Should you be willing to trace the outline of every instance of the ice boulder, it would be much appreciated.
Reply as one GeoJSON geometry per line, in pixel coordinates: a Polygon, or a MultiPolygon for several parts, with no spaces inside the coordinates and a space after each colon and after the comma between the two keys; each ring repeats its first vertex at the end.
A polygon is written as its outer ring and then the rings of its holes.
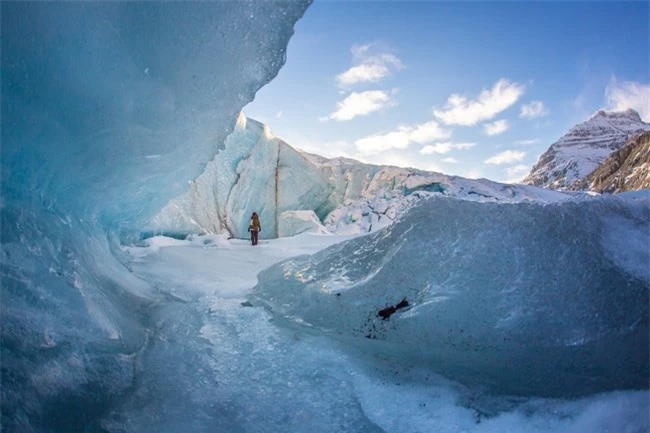
{"type": "Polygon", "coordinates": [[[650,194],[574,200],[550,204],[530,203],[505,204],[473,202],[437,196],[422,199],[391,225],[379,231],[334,246],[310,256],[303,256],[282,262],[260,273],[252,295],[253,301],[266,306],[285,323],[316,330],[388,356],[426,366],[443,375],[502,394],[557,396],[580,395],[614,389],[648,388],[650,253],[650,194]]]}
{"type": "Polygon", "coordinates": [[[311,210],[303,210],[301,211],[285,211],[280,216],[278,224],[278,237],[290,237],[305,232],[310,232],[324,234],[330,233],[321,223],[316,214],[311,210]]]}

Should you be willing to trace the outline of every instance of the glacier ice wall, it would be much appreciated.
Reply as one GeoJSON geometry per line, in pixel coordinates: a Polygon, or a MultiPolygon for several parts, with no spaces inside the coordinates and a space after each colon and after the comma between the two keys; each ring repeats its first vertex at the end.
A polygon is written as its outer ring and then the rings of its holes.
{"type": "Polygon", "coordinates": [[[239,117],[235,129],[225,141],[225,149],[217,154],[206,166],[202,174],[190,182],[186,191],[172,200],[147,224],[145,235],[152,233],[163,233],[181,236],[194,233],[225,233],[236,238],[246,238],[250,216],[255,210],[260,216],[263,227],[261,236],[265,238],[294,235],[286,225],[280,234],[281,217],[284,212],[301,211],[313,211],[321,222],[332,232],[365,232],[377,230],[391,224],[398,214],[423,195],[439,194],[471,200],[516,202],[528,200],[554,201],[570,198],[566,195],[529,186],[500,184],[486,180],[472,180],[414,169],[365,164],[345,158],[329,159],[299,151],[272,134],[268,126],[246,117],[242,113],[239,117]]]}
{"type": "Polygon", "coordinates": [[[577,395],[622,388],[648,388],[648,319],[650,276],[650,198],[649,194],[570,201],[551,204],[528,203],[508,204],[481,203],[434,196],[417,203],[394,224],[377,232],[334,246],[313,255],[287,260],[261,272],[252,296],[290,324],[300,324],[381,353],[426,364],[439,373],[471,385],[487,387],[496,393],[555,396],[577,395]],[[377,315],[381,310],[397,305],[405,298],[409,307],[395,309],[387,319],[377,315]]]}
{"type": "Polygon", "coordinates": [[[207,165],[203,173],[191,182],[187,191],[169,202],[147,225],[147,230],[183,233],[228,233],[234,237],[245,238],[252,212],[259,213],[262,226],[261,238],[277,238],[280,215],[285,211],[317,208],[327,201],[330,189],[323,174],[314,169],[302,155],[274,136],[266,125],[240,114],[234,131],[225,140],[225,149],[217,154],[207,165]]]}
{"type": "Polygon", "coordinates": [[[92,421],[118,397],[133,386],[137,358],[148,338],[146,321],[157,294],[125,269],[118,242],[138,232],[165,203],[185,190],[188,181],[198,176],[232,130],[241,108],[253,99],[254,93],[277,74],[285,59],[285,51],[295,23],[303,14],[310,1],[288,2],[233,1],[217,2],[1,2],[1,156],[2,394],[2,424],[5,431],[80,431],[93,428],[92,421]]]}

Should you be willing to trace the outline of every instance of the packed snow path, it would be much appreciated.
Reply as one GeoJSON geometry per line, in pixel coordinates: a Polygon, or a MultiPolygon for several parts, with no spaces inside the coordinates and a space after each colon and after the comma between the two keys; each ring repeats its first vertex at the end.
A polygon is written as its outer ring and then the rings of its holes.
{"type": "Polygon", "coordinates": [[[648,393],[642,392],[616,392],[570,402],[488,396],[400,362],[371,356],[320,335],[277,326],[271,316],[260,306],[247,306],[246,296],[257,281],[257,272],[285,258],[313,252],[345,239],[344,237],[304,234],[293,238],[265,241],[254,247],[242,240],[225,241],[217,237],[198,237],[188,242],[158,237],[149,240],[146,247],[130,247],[134,273],[154,285],[160,293],[161,300],[148,316],[149,342],[138,356],[136,378],[131,392],[98,423],[108,431],[141,432],[425,432],[573,432],[640,431],[647,426],[643,413],[647,406],[648,393]]]}

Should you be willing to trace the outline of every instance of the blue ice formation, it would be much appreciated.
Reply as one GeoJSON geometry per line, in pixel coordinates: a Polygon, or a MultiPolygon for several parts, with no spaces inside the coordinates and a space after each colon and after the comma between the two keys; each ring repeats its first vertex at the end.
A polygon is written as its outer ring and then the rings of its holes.
{"type": "Polygon", "coordinates": [[[154,232],[195,233],[217,233],[226,232],[235,238],[246,238],[251,213],[256,211],[260,216],[263,229],[260,234],[262,238],[277,238],[280,214],[286,211],[310,209],[325,215],[331,210],[328,199],[332,192],[325,173],[320,172],[298,152],[272,134],[267,126],[240,114],[234,130],[225,140],[225,148],[208,163],[200,176],[190,182],[188,190],[168,203],[146,226],[146,230],[154,232]]]}
{"type": "Polygon", "coordinates": [[[197,177],[228,136],[242,107],[253,99],[255,92],[275,76],[285,61],[285,51],[294,26],[309,4],[309,0],[285,2],[240,1],[202,2],[1,2],[1,100],[2,182],[1,197],[2,271],[2,431],[83,431],[115,399],[133,386],[136,357],[146,341],[146,314],[155,297],[149,286],[131,275],[123,264],[118,242],[135,235],[168,200],[184,192],[189,180],[197,177]]]}
{"type": "Polygon", "coordinates": [[[261,272],[252,297],[290,325],[306,326],[314,332],[322,332],[367,349],[430,367],[435,371],[469,385],[485,387],[497,394],[560,396],[581,395],[615,389],[648,389],[650,253],[650,196],[647,192],[610,197],[571,200],[552,204],[529,203],[506,204],[480,203],[443,197],[425,198],[386,229],[333,246],[311,256],[288,259],[261,272]],[[405,298],[409,307],[397,309],[386,319],[377,313],[397,304],[405,298]]]}

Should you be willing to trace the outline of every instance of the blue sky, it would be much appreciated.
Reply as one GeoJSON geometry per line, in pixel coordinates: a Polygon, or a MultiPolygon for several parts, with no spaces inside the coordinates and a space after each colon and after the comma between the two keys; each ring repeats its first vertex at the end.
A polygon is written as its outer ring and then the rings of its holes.
{"type": "Polygon", "coordinates": [[[542,152],[577,123],[585,120],[598,110],[636,109],[646,121],[650,121],[649,2],[610,2],[520,2],[362,1],[352,2],[315,0],[298,24],[288,48],[286,64],[275,79],[257,93],[256,99],[243,110],[247,116],[267,123],[274,133],[296,148],[326,156],[346,156],[370,163],[406,166],[475,178],[482,177],[498,181],[514,181],[527,174],[542,152]]]}

